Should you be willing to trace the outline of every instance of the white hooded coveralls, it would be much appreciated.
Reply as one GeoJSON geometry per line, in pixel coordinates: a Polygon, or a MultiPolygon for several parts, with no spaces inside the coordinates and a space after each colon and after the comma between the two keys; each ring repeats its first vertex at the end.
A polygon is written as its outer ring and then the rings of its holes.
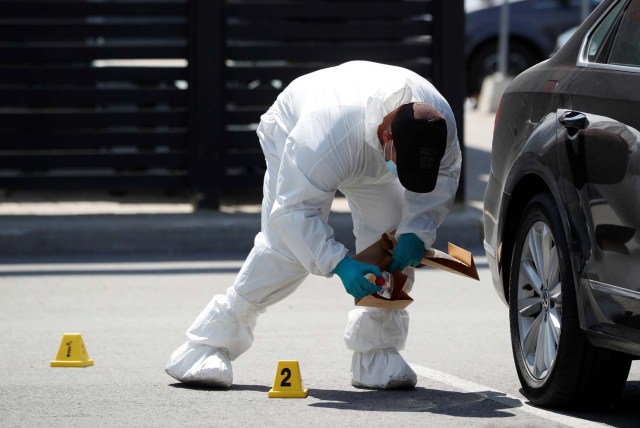
{"type": "MultiPolygon", "coordinates": [[[[257,132],[267,165],[264,181],[260,232],[256,236],[253,248],[227,294],[215,296],[187,330],[188,342],[173,352],[166,371],[179,380],[207,383],[207,370],[200,367],[213,347],[225,349],[231,361],[251,347],[257,315],[269,306],[289,296],[310,273],[328,277],[349,250],[335,240],[332,228],[327,223],[333,199],[338,189],[346,196],[352,213],[357,253],[370,245],[385,232],[397,229],[397,234],[415,233],[429,248],[435,239],[436,231],[450,208],[457,189],[461,163],[461,157],[453,114],[447,102],[427,80],[406,69],[363,61],[355,61],[307,74],[295,80],[282,92],[269,110],[262,116],[257,132]],[[376,130],[386,115],[401,105],[411,102],[425,102],[434,106],[446,119],[448,131],[446,151],[441,162],[436,187],[432,192],[423,194],[406,191],[387,168],[376,130]]],[[[389,387],[394,377],[399,380],[411,370],[396,352],[404,348],[408,329],[408,314],[406,310],[390,310],[359,307],[350,312],[344,341],[354,352],[352,367],[354,384],[380,388],[389,387]]]]}

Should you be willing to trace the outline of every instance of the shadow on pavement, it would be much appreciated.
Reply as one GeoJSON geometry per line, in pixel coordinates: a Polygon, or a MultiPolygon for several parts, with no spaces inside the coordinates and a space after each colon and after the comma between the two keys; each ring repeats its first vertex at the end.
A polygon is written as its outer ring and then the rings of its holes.
{"type": "MultiPolygon", "coordinates": [[[[549,412],[572,417],[588,421],[605,424],[619,428],[640,428],[640,381],[628,381],[621,397],[611,410],[592,411],[584,410],[571,410],[563,411],[539,407],[527,401],[526,404],[537,407],[549,412]]],[[[522,388],[519,392],[523,393],[522,388]]]]}
{"type": "MultiPolygon", "coordinates": [[[[519,400],[512,400],[500,394],[500,401],[513,401],[513,405],[503,404],[475,393],[467,393],[437,390],[418,387],[413,390],[393,391],[348,391],[309,389],[309,396],[325,401],[309,405],[315,407],[362,411],[419,412],[426,412],[461,417],[501,418],[516,416],[504,410],[522,406],[519,400]]],[[[487,392],[483,395],[490,396],[495,392],[487,392]]]]}
{"type": "Polygon", "coordinates": [[[216,388],[193,384],[188,384],[177,382],[178,383],[169,384],[169,386],[180,389],[188,389],[198,391],[249,391],[266,393],[271,389],[270,387],[261,385],[241,385],[233,384],[229,390],[222,388],[216,388]]]}

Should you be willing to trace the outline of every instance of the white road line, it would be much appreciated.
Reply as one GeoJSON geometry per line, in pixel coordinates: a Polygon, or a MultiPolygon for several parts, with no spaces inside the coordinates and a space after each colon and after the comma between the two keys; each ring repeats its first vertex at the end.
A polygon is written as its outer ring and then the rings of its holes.
{"type": "Polygon", "coordinates": [[[601,427],[605,425],[589,421],[548,411],[529,405],[518,398],[484,385],[478,384],[452,375],[415,364],[410,364],[414,371],[421,376],[440,383],[445,384],[457,389],[476,394],[499,403],[544,419],[576,428],[591,427],[601,427]]]}

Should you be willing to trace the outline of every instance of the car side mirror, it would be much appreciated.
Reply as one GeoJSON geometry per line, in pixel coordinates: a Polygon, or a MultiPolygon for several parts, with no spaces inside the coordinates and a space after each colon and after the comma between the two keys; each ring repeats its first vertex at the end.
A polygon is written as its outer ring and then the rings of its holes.
{"type": "Polygon", "coordinates": [[[630,151],[629,144],[618,134],[600,129],[582,129],[572,136],[567,136],[566,147],[568,157],[570,161],[574,182],[577,188],[582,188],[585,183],[600,184],[615,184],[621,182],[626,174],[630,151]]]}

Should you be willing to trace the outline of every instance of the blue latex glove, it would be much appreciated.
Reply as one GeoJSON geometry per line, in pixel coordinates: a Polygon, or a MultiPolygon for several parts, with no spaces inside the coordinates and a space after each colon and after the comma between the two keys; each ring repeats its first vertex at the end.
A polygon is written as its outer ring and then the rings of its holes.
{"type": "Polygon", "coordinates": [[[425,252],[424,242],[414,233],[410,233],[401,235],[393,252],[391,261],[388,268],[389,273],[404,269],[409,266],[413,267],[418,265],[423,257],[425,252]]]}
{"type": "Polygon", "coordinates": [[[338,264],[332,272],[336,274],[340,277],[347,292],[357,299],[365,297],[376,292],[380,291],[380,287],[369,282],[365,277],[366,274],[372,273],[378,277],[382,277],[383,275],[379,267],[357,261],[345,256],[338,264]]]}

